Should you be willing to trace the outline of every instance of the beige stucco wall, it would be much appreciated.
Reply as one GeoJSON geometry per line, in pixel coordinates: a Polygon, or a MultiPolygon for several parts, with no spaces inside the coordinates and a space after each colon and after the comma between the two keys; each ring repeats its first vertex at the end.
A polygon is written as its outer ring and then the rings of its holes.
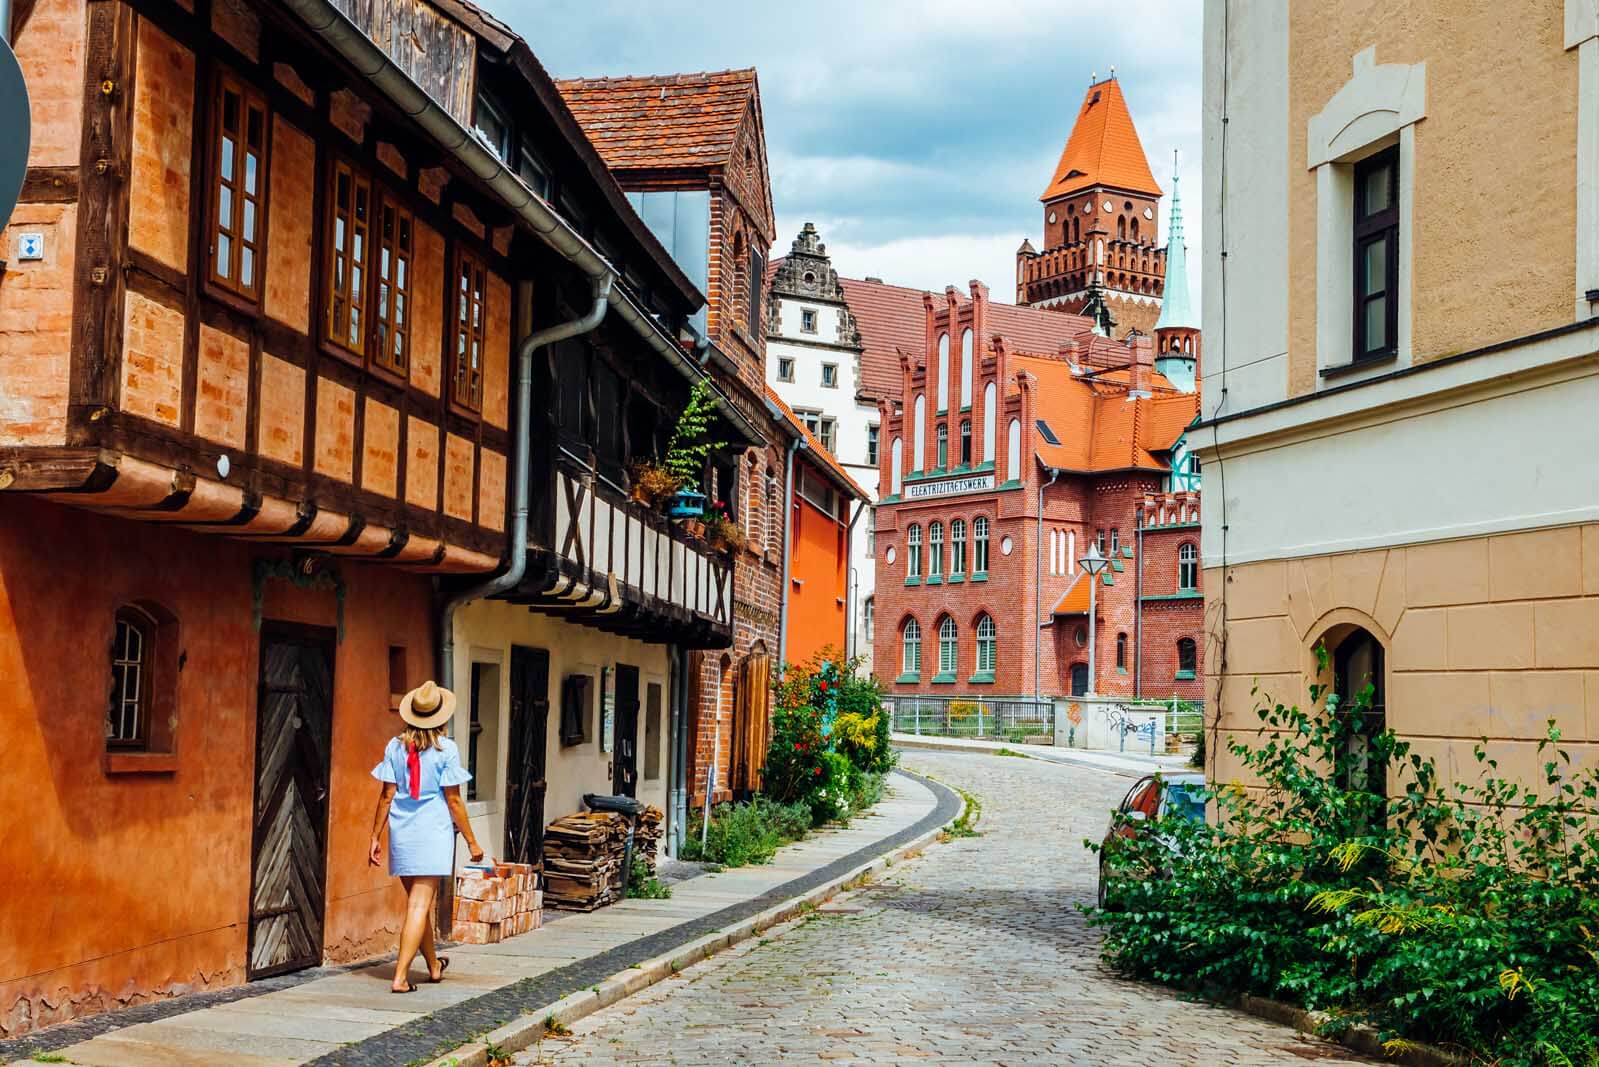
{"type": "Polygon", "coordinates": [[[1413,364],[1571,322],[1575,276],[1573,236],[1576,223],[1577,54],[1564,48],[1564,0],[1506,4],[1442,4],[1434,0],[1344,0],[1336,5],[1295,0],[1289,11],[1288,111],[1289,215],[1287,254],[1290,281],[1289,394],[1302,394],[1316,389],[1317,177],[1306,165],[1307,124],[1351,77],[1353,56],[1375,45],[1377,63],[1426,64],[1426,117],[1417,123],[1413,226],[1413,364]]]}
{"type": "MultiPolygon", "coordinates": [[[[1252,733],[1260,725],[1254,710],[1264,702],[1306,705],[1315,672],[1313,647],[1333,627],[1351,624],[1366,627],[1386,646],[1387,723],[1450,778],[1466,779],[1480,773],[1471,749],[1486,737],[1502,774],[1528,782],[1542,780],[1537,743],[1553,718],[1576,765],[1599,766],[1599,524],[1584,524],[1371,551],[1260,562],[1206,572],[1206,590],[1227,588],[1227,673],[1208,675],[1206,693],[1224,734],[1252,733]]],[[[1242,778],[1236,759],[1224,751],[1215,756],[1218,781],[1242,778]]],[[[1205,658],[1206,667],[1223,662],[1213,636],[1205,658]]],[[[1220,635],[1219,602],[1213,599],[1210,631],[1220,635]]]]}
{"type": "Polygon", "coordinates": [[[601,669],[626,663],[640,670],[640,703],[638,740],[638,799],[665,810],[669,757],[668,646],[643,642],[572,623],[501,601],[478,601],[460,610],[456,618],[456,680],[460,706],[451,727],[466,759],[473,662],[497,667],[497,681],[479,695],[483,732],[479,738],[478,796],[469,806],[475,831],[490,855],[500,856],[504,846],[504,797],[508,754],[511,645],[545,649],[550,654],[549,707],[546,742],[545,822],[583,810],[583,793],[612,793],[611,752],[601,752],[599,693],[601,669]],[[589,674],[596,700],[590,741],[563,747],[559,737],[561,681],[571,674],[589,674]],[[651,684],[660,686],[659,775],[647,779],[644,740],[651,684]]]}

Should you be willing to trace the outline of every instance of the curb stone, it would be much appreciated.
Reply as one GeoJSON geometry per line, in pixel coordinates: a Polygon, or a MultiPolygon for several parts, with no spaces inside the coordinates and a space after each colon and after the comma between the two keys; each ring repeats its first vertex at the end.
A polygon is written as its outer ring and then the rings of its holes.
{"type": "Polygon", "coordinates": [[[1361,1025],[1352,1026],[1336,1037],[1325,1033],[1325,1027],[1334,1020],[1329,1013],[1304,1009],[1283,1002],[1243,994],[1234,1005],[1248,1014],[1294,1028],[1305,1034],[1338,1044],[1358,1052],[1410,1067],[1460,1067],[1472,1061],[1431,1045],[1412,1042],[1404,1052],[1389,1053],[1376,1029],[1361,1025]]]}
{"type": "MultiPolygon", "coordinates": [[[[745,919],[687,943],[674,950],[612,975],[593,988],[572,993],[544,1006],[528,1010],[522,1016],[427,1063],[425,1067],[488,1067],[490,1046],[508,1054],[523,1051],[544,1036],[548,1021],[566,1026],[661,981],[715,954],[822,904],[839,893],[863,884],[873,875],[934,843],[966,810],[967,802],[961,797],[961,808],[954,818],[814,888],[745,919]]],[[[944,783],[933,781],[933,787],[960,795],[944,783]]]]}

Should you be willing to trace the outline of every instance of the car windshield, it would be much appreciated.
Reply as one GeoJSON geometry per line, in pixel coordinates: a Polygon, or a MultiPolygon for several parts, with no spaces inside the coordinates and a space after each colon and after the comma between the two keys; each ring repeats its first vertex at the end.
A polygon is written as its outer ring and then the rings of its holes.
{"type": "Polygon", "coordinates": [[[1204,784],[1195,782],[1175,782],[1166,784],[1166,814],[1202,822],[1205,816],[1204,784]]]}

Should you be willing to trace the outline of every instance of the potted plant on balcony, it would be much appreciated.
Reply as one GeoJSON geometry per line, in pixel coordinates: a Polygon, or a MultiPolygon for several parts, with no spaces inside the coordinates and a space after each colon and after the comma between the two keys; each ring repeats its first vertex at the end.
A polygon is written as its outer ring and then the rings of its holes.
{"type": "Polygon", "coordinates": [[[637,462],[630,471],[630,498],[636,502],[657,511],[665,510],[675,497],[681,485],[680,480],[661,463],[651,460],[637,462]]]}
{"type": "Polygon", "coordinates": [[[708,381],[703,379],[694,385],[687,404],[680,415],[669,443],[664,465],[667,472],[677,480],[678,488],[667,509],[668,517],[690,519],[703,515],[706,497],[700,490],[700,478],[710,451],[719,446],[710,439],[710,427],[716,404],[708,381]]]}
{"type": "Polygon", "coordinates": [[[729,554],[735,552],[744,542],[743,532],[738,525],[729,515],[725,501],[716,501],[706,513],[704,519],[705,538],[713,549],[729,554]]]}

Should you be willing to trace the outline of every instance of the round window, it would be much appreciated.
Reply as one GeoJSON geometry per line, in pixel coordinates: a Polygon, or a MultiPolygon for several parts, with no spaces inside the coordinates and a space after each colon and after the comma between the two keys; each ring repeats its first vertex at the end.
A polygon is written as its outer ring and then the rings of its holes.
{"type": "Polygon", "coordinates": [[[803,280],[806,285],[815,285],[817,278],[816,273],[808,271],[803,274],[803,280]]]}
{"type": "Polygon", "coordinates": [[[1078,627],[1074,635],[1077,646],[1082,647],[1087,644],[1088,636],[1086,628],[1082,627],[1078,627]]]}
{"type": "Polygon", "coordinates": [[[894,546],[891,545],[886,548],[885,555],[886,564],[892,565],[896,562],[896,551],[894,546]]]}
{"type": "Polygon", "coordinates": [[[1012,537],[1006,536],[1002,538],[1000,545],[1001,552],[1005,557],[1011,555],[1014,547],[1012,537]]]}

